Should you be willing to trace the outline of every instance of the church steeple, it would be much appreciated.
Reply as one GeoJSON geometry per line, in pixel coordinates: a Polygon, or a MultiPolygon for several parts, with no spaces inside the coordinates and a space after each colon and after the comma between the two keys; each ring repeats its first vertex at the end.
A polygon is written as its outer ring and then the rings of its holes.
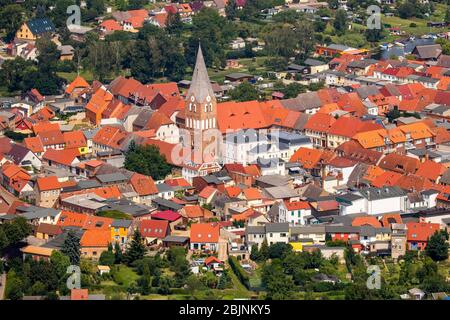
{"type": "Polygon", "coordinates": [[[196,101],[200,103],[205,103],[208,96],[212,99],[214,98],[214,94],[207,71],[206,65],[204,59],[200,43],[199,46],[195,66],[190,87],[186,98],[191,99],[192,96],[194,96],[196,101]]]}
{"type": "Polygon", "coordinates": [[[203,154],[203,151],[207,145],[203,139],[205,130],[213,129],[217,129],[217,102],[211,85],[200,44],[199,47],[195,66],[190,87],[186,96],[185,109],[185,128],[190,132],[191,140],[191,147],[195,154],[203,154]]]}

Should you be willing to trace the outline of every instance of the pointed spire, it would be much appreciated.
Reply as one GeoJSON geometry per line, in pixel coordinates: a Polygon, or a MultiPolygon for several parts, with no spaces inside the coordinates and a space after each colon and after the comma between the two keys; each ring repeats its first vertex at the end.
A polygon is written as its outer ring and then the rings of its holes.
{"type": "Polygon", "coordinates": [[[190,87],[187,96],[188,100],[192,94],[198,102],[205,102],[208,95],[214,100],[214,92],[211,85],[207,70],[202,51],[200,43],[199,45],[198,51],[197,55],[196,62],[190,87]]]}

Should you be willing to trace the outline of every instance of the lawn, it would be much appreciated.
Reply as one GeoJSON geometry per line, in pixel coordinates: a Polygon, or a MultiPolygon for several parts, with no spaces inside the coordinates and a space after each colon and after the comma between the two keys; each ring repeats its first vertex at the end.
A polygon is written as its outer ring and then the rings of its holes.
{"type": "Polygon", "coordinates": [[[139,278],[139,275],[134,271],[130,268],[124,265],[120,265],[112,269],[112,275],[115,283],[121,286],[127,287],[129,286],[139,278]]]}

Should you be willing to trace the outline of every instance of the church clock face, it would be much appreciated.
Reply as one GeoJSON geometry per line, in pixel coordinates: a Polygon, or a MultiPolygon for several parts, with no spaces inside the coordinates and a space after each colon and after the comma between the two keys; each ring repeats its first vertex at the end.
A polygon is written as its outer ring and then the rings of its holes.
{"type": "Polygon", "coordinates": [[[193,95],[192,95],[190,99],[191,99],[192,102],[194,102],[195,98],[193,95]]]}
{"type": "Polygon", "coordinates": [[[211,97],[208,95],[206,98],[207,102],[210,102],[211,101],[211,97]]]}

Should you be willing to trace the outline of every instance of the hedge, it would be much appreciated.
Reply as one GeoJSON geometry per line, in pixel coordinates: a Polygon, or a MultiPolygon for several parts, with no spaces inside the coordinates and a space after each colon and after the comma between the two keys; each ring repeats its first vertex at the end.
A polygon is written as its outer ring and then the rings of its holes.
{"type": "Polygon", "coordinates": [[[250,290],[250,281],[249,276],[242,267],[236,257],[232,256],[230,256],[228,260],[229,263],[231,268],[238,278],[243,285],[249,290],[250,290]]]}

